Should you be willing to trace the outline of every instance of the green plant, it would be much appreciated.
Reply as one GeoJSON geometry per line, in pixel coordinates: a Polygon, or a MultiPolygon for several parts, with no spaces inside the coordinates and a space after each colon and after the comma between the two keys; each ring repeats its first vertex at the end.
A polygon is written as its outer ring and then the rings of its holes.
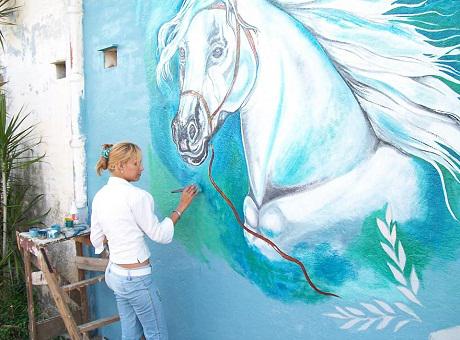
{"type": "MultiPolygon", "coordinates": [[[[0,25],[11,25],[15,24],[9,21],[9,17],[15,12],[16,12],[19,7],[15,5],[15,1],[9,0],[0,0],[0,25]]],[[[0,31],[0,44],[3,50],[4,47],[5,39],[3,34],[1,30],[0,31]]]]}
{"type": "Polygon", "coordinates": [[[5,263],[0,262],[0,268],[8,268],[10,279],[18,281],[23,275],[23,269],[21,255],[16,245],[16,230],[21,231],[27,230],[30,226],[42,224],[42,219],[49,213],[50,209],[44,213],[36,213],[35,211],[44,195],[42,194],[35,195],[30,193],[31,187],[26,180],[15,177],[14,180],[10,180],[10,190],[8,190],[7,203],[7,227],[8,231],[7,240],[7,248],[9,251],[5,258],[5,263]]]}
{"type": "Polygon", "coordinates": [[[19,253],[15,244],[15,233],[19,226],[26,227],[38,223],[48,212],[30,218],[32,210],[36,207],[43,195],[29,195],[30,184],[21,176],[29,167],[43,160],[44,154],[36,156],[33,150],[41,144],[41,139],[35,135],[36,125],[30,125],[26,122],[30,114],[23,114],[21,109],[16,115],[9,117],[7,113],[5,95],[0,93],[0,162],[1,184],[0,193],[2,224],[2,260],[4,272],[9,272],[11,280],[19,278],[22,268],[19,253]]]}
{"type": "Polygon", "coordinates": [[[28,321],[27,298],[24,282],[19,282],[13,283],[6,281],[0,284],[0,340],[24,339],[28,339],[28,321]]]}
{"type": "MultiPolygon", "coordinates": [[[[8,117],[4,93],[0,91],[0,168],[1,172],[0,193],[0,243],[2,247],[0,257],[0,340],[21,339],[29,338],[27,326],[28,322],[27,295],[25,291],[25,284],[22,274],[22,263],[15,239],[15,231],[20,225],[25,227],[38,222],[45,214],[36,214],[32,219],[28,217],[34,215],[34,210],[43,195],[29,195],[30,187],[21,175],[27,168],[43,159],[44,155],[34,156],[32,151],[34,147],[39,145],[41,140],[34,137],[35,126],[26,126],[27,115],[20,113],[12,117],[8,117]]],[[[0,0],[0,46],[4,49],[5,39],[2,29],[4,25],[14,25],[10,20],[11,16],[19,7],[15,6],[15,0],[0,0]]],[[[6,84],[0,80],[0,87],[6,84]]],[[[34,313],[38,314],[37,307],[34,313]]]]}

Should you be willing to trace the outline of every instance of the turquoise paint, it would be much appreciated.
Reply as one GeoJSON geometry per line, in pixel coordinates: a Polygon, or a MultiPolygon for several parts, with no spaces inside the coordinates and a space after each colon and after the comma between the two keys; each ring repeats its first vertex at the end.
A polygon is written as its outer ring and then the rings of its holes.
{"type": "MultiPolygon", "coordinates": [[[[407,326],[397,333],[390,331],[344,332],[338,327],[343,323],[322,315],[334,312],[335,305],[360,307],[359,303],[387,298],[391,301],[406,301],[395,288],[395,281],[384,262],[385,256],[378,244],[383,240],[375,226],[375,218],[384,218],[385,207],[365,220],[361,235],[353,235],[355,242],[347,249],[339,251],[327,243],[315,243],[313,239],[293,251],[308,266],[318,285],[344,292],[340,301],[320,297],[311,291],[297,267],[287,262],[271,262],[248,246],[241,231],[228,208],[211,186],[207,177],[208,160],[201,167],[195,168],[185,165],[177,154],[170,132],[170,123],[177,108],[178,91],[173,80],[171,88],[158,89],[153,79],[157,56],[155,38],[159,25],[173,16],[180,6],[180,1],[147,2],[143,1],[118,1],[115,7],[113,1],[90,0],[84,2],[85,68],[84,128],[87,136],[88,174],[88,194],[91,199],[107,178],[97,178],[93,169],[99,154],[101,144],[121,140],[132,140],[141,146],[147,159],[145,173],[138,186],[153,192],[160,216],[166,216],[174,206],[176,198],[167,191],[192,182],[198,183],[203,192],[193,207],[199,214],[189,213],[177,228],[175,242],[166,246],[151,243],[155,273],[162,294],[172,339],[347,339],[420,339],[435,330],[460,324],[456,307],[460,302],[457,285],[452,279],[452,273],[460,274],[459,247],[459,228],[441,201],[429,211],[423,223],[398,224],[398,234],[408,256],[407,266],[416,266],[421,284],[419,296],[424,308],[413,307],[424,322],[407,326]],[[118,45],[118,68],[103,69],[100,49],[113,44],[118,45]]],[[[242,216],[242,202],[248,190],[246,167],[242,148],[239,116],[233,114],[212,141],[217,155],[213,172],[216,180],[231,198],[242,216]]],[[[113,296],[104,285],[93,291],[93,313],[99,317],[110,315],[116,310],[113,296]]],[[[434,202],[442,196],[442,189],[436,171],[422,161],[418,164],[432,186],[424,194],[427,200],[434,202]]],[[[102,334],[111,339],[118,339],[119,325],[103,328],[102,334]]],[[[359,222],[348,221],[332,230],[344,233],[346,225],[359,222]]],[[[455,192],[457,187],[451,183],[449,189],[455,192]]],[[[295,166],[291,170],[295,176],[295,166]]]]}

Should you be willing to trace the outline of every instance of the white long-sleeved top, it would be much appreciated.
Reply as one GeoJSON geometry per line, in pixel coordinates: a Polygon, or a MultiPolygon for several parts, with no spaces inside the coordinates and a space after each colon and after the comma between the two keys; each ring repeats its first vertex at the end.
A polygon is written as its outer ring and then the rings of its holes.
{"type": "Polygon", "coordinates": [[[160,222],[154,211],[154,201],[150,193],[134,186],[127,181],[117,177],[110,177],[107,184],[96,193],[92,203],[91,226],[90,238],[97,254],[101,253],[104,248],[103,241],[106,236],[110,251],[110,261],[117,264],[141,263],[150,257],[150,252],[144,240],[144,234],[154,241],[161,243],[170,243],[174,233],[174,225],[169,216],[160,222]]]}

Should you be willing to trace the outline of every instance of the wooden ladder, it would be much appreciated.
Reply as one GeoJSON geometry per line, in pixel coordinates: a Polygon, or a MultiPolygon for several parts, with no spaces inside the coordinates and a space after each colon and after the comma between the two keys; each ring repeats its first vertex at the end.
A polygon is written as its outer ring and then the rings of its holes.
{"type": "Polygon", "coordinates": [[[23,257],[25,272],[29,321],[29,337],[33,340],[39,340],[50,339],[66,332],[74,340],[89,340],[89,332],[115,322],[119,321],[119,315],[114,315],[89,322],[89,314],[88,299],[86,290],[88,286],[104,281],[104,274],[85,279],[86,271],[105,271],[109,259],[83,257],[83,244],[89,244],[89,230],[75,237],[46,240],[39,240],[32,238],[26,233],[17,233],[17,243],[23,257]],[[50,245],[70,239],[75,240],[76,256],[75,261],[78,272],[78,282],[61,285],[58,282],[66,282],[51,264],[47,255],[46,248],[50,245]],[[32,288],[32,264],[42,272],[60,315],[41,321],[37,322],[35,318],[32,288]],[[73,313],[68,305],[72,302],[76,303],[79,310],[73,313]]]}

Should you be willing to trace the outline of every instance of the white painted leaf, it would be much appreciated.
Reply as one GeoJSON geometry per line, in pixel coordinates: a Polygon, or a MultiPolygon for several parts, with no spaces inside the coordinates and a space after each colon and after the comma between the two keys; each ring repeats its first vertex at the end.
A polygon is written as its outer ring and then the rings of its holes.
{"type": "Polygon", "coordinates": [[[420,320],[420,319],[417,315],[411,308],[404,304],[399,302],[396,302],[395,305],[401,310],[407,314],[413,317],[418,320],[420,320]]]}
{"type": "Polygon", "coordinates": [[[369,311],[374,314],[379,315],[383,315],[385,314],[381,311],[375,306],[369,303],[361,303],[361,305],[367,309],[369,311]]]}
{"type": "Polygon", "coordinates": [[[383,309],[387,312],[391,314],[393,314],[395,313],[391,306],[386,303],[386,302],[379,300],[373,300],[382,307],[382,309],[383,309]]]}
{"type": "Polygon", "coordinates": [[[349,321],[341,326],[339,327],[342,329],[348,329],[352,327],[357,323],[363,320],[364,319],[358,318],[354,319],[353,319],[349,321]]]}
{"type": "Polygon", "coordinates": [[[398,264],[402,272],[404,272],[404,270],[406,262],[406,255],[403,247],[401,241],[399,241],[398,248],[398,254],[399,262],[398,264]]]}
{"type": "Polygon", "coordinates": [[[392,272],[395,279],[404,286],[406,286],[407,285],[406,280],[400,271],[393,266],[388,262],[387,263],[387,264],[392,272]]]}
{"type": "Polygon", "coordinates": [[[415,303],[421,306],[423,306],[422,305],[415,295],[413,294],[414,293],[405,287],[399,286],[397,287],[406,298],[415,303]]]}
{"type": "Polygon", "coordinates": [[[376,329],[379,330],[383,329],[388,326],[388,325],[393,318],[395,318],[392,316],[385,316],[377,326],[376,329]]]}
{"type": "Polygon", "coordinates": [[[412,290],[416,296],[417,292],[418,294],[419,286],[419,280],[414,267],[413,265],[412,268],[410,276],[410,281],[412,290]]]}
{"type": "Polygon", "coordinates": [[[345,307],[345,309],[346,309],[351,313],[358,316],[365,316],[365,314],[360,310],[356,308],[350,307],[345,307]]]}
{"type": "Polygon", "coordinates": [[[350,318],[341,314],[335,313],[327,313],[322,315],[326,316],[339,319],[346,319],[350,318]]]}
{"type": "Polygon", "coordinates": [[[387,208],[386,213],[386,217],[385,215],[387,225],[390,226],[392,221],[392,211],[390,205],[388,205],[387,208]]]}
{"type": "Polygon", "coordinates": [[[397,259],[394,251],[389,246],[382,242],[380,242],[382,248],[389,257],[393,260],[395,264],[397,264],[399,263],[397,259]]]}
{"type": "Polygon", "coordinates": [[[372,318],[370,319],[366,322],[361,325],[357,330],[360,331],[364,331],[368,329],[377,319],[378,318],[372,318]]]}
{"type": "Polygon", "coordinates": [[[395,246],[397,235],[397,228],[395,223],[391,232],[391,239],[390,244],[391,242],[393,249],[395,246]]]}
{"type": "Polygon", "coordinates": [[[378,218],[376,219],[378,227],[381,233],[385,238],[386,239],[390,242],[391,242],[390,232],[389,231],[388,227],[383,221],[378,218]]]}
{"type": "Polygon", "coordinates": [[[345,310],[340,307],[337,306],[335,307],[338,312],[346,316],[351,317],[351,315],[345,311],[345,310]]]}
{"type": "Polygon", "coordinates": [[[403,326],[410,322],[410,320],[404,320],[399,322],[398,322],[395,327],[394,332],[396,332],[400,330],[403,326]]]}

